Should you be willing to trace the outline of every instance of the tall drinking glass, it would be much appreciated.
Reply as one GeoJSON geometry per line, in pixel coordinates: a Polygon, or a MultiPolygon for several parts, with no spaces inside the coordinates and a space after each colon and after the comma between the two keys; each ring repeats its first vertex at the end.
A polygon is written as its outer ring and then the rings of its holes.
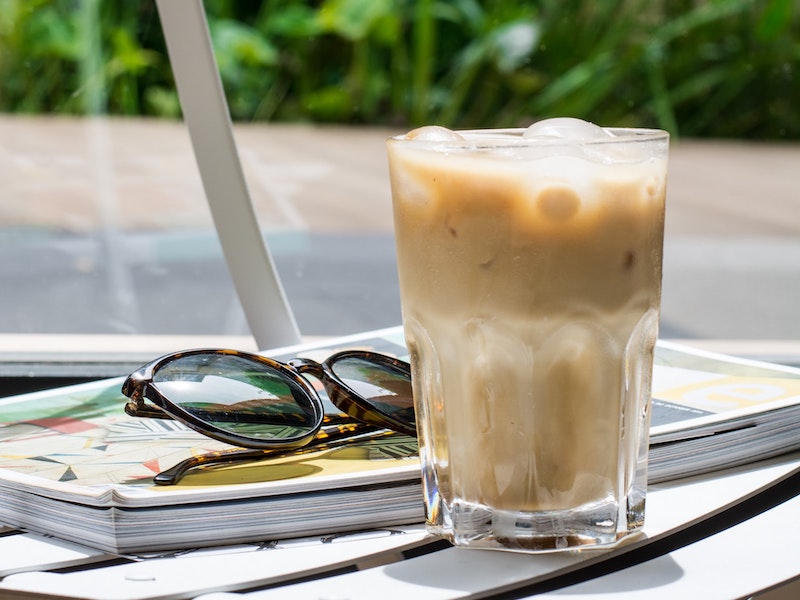
{"type": "Polygon", "coordinates": [[[531,551],[545,551],[617,543],[644,523],[652,363],[658,328],[669,134],[656,130],[601,128],[574,118],[539,121],[526,130],[453,131],[429,126],[388,141],[403,320],[411,360],[428,529],[463,546],[531,551]]]}

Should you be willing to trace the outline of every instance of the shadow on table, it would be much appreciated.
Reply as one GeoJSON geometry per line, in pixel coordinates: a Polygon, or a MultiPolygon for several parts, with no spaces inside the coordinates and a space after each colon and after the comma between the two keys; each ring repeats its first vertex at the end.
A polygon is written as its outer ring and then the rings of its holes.
{"type": "Polygon", "coordinates": [[[596,593],[625,592],[650,589],[666,585],[680,579],[684,572],[670,556],[662,556],[636,567],[635,576],[621,579],[601,576],[606,572],[613,571],[613,559],[606,561],[598,553],[593,557],[584,553],[529,554],[454,548],[427,555],[423,561],[408,560],[386,566],[384,570],[385,574],[398,580],[426,587],[467,592],[501,588],[521,580],[526,581],[524,596],[551,591],[567,594],[579,589],[572,584],[580,584],[588,577],[597,577],[580,586],[580,593],[596,593]],[[584,571],[580,571],[587,562],[590,566],[584,571]]]}

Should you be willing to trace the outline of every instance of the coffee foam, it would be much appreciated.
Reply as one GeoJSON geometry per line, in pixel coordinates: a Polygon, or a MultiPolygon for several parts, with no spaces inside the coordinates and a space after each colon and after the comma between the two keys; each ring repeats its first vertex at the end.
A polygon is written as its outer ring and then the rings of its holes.
{"type": "Polygon", "coordinates": [[[552,156],[526,159],[519,149],[506,146],[483,148],[479,151],[462,148],[452,151],[438,145],[423,148],[407,144],[391,148],[402,167],[392,172],[392,181],[398,196],[406,203],[430,209],[442,198],[444,191],[454,187],[471,188],[471,195],[477,194],[480,189],[490,190],[486,196],[495,199],[502,197],[510,198],[523,220],[541,219],[550,224],[564,223],[590,209],[598,202],[613,201],[614,196],[624,197],[628,204],[664,200],[666,158],[646,158],[634,163],[602,163],[575,156],[552,156]]]}

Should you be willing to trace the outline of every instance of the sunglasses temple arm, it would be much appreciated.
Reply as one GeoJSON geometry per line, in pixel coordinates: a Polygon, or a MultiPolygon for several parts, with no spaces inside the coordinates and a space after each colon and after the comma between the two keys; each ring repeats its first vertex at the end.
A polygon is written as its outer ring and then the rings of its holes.
{"type": "Polygon", "coordinates": [[[130,400],[126,403],[124,410],[130,416],[145,418],[154,418],[168,420],[174,420],[172,416],[158,407],[147,403],[130,400]]]}
{"type": "Polygon", "coordinates": [[[288,450],[264,450],[235,448],[212,452],[188,458],[154,476],[154,484],[159,485],[175,485],[191,470],[200,467],[211,467],[229,465],[243,462],[285,457],[333,449],[356,442],[373,440],[397,434],[390,430],[376,428],[372,426],[359,424],[354,427],[345,428],[337,426],[321,430],[320,435],[307,445],[298,449],[288,450]]]}

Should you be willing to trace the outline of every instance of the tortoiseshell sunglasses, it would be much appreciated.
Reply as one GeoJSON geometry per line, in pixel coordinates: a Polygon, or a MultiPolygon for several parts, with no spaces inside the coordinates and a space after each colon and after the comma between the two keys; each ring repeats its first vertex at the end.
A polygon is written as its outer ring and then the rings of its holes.
{"type": "Polygon", "coordinates": [[[188,459],[154,477],[155,483],[165,485],[177,483],[186,472],[196,466],[235,462],[282,455],[293,452],[331,447],[356,440],[398,433],[416,437],[410,369],[409,363],[374,352],[345,351],[334,354],[321,363],[306,359],[295,359],[282,363],[256,354],[224,349],[197,349],[170,354],[150,362],[128,376],[121,389],[129,399],[125,408],[127,414],[138,417],[171,418],[208,437],[250,450],[225,450],[188,459]],[[322,400],[308,380],[307,374],[321,381],[331,403],[344,414],[326,414],[322,400]]]}

